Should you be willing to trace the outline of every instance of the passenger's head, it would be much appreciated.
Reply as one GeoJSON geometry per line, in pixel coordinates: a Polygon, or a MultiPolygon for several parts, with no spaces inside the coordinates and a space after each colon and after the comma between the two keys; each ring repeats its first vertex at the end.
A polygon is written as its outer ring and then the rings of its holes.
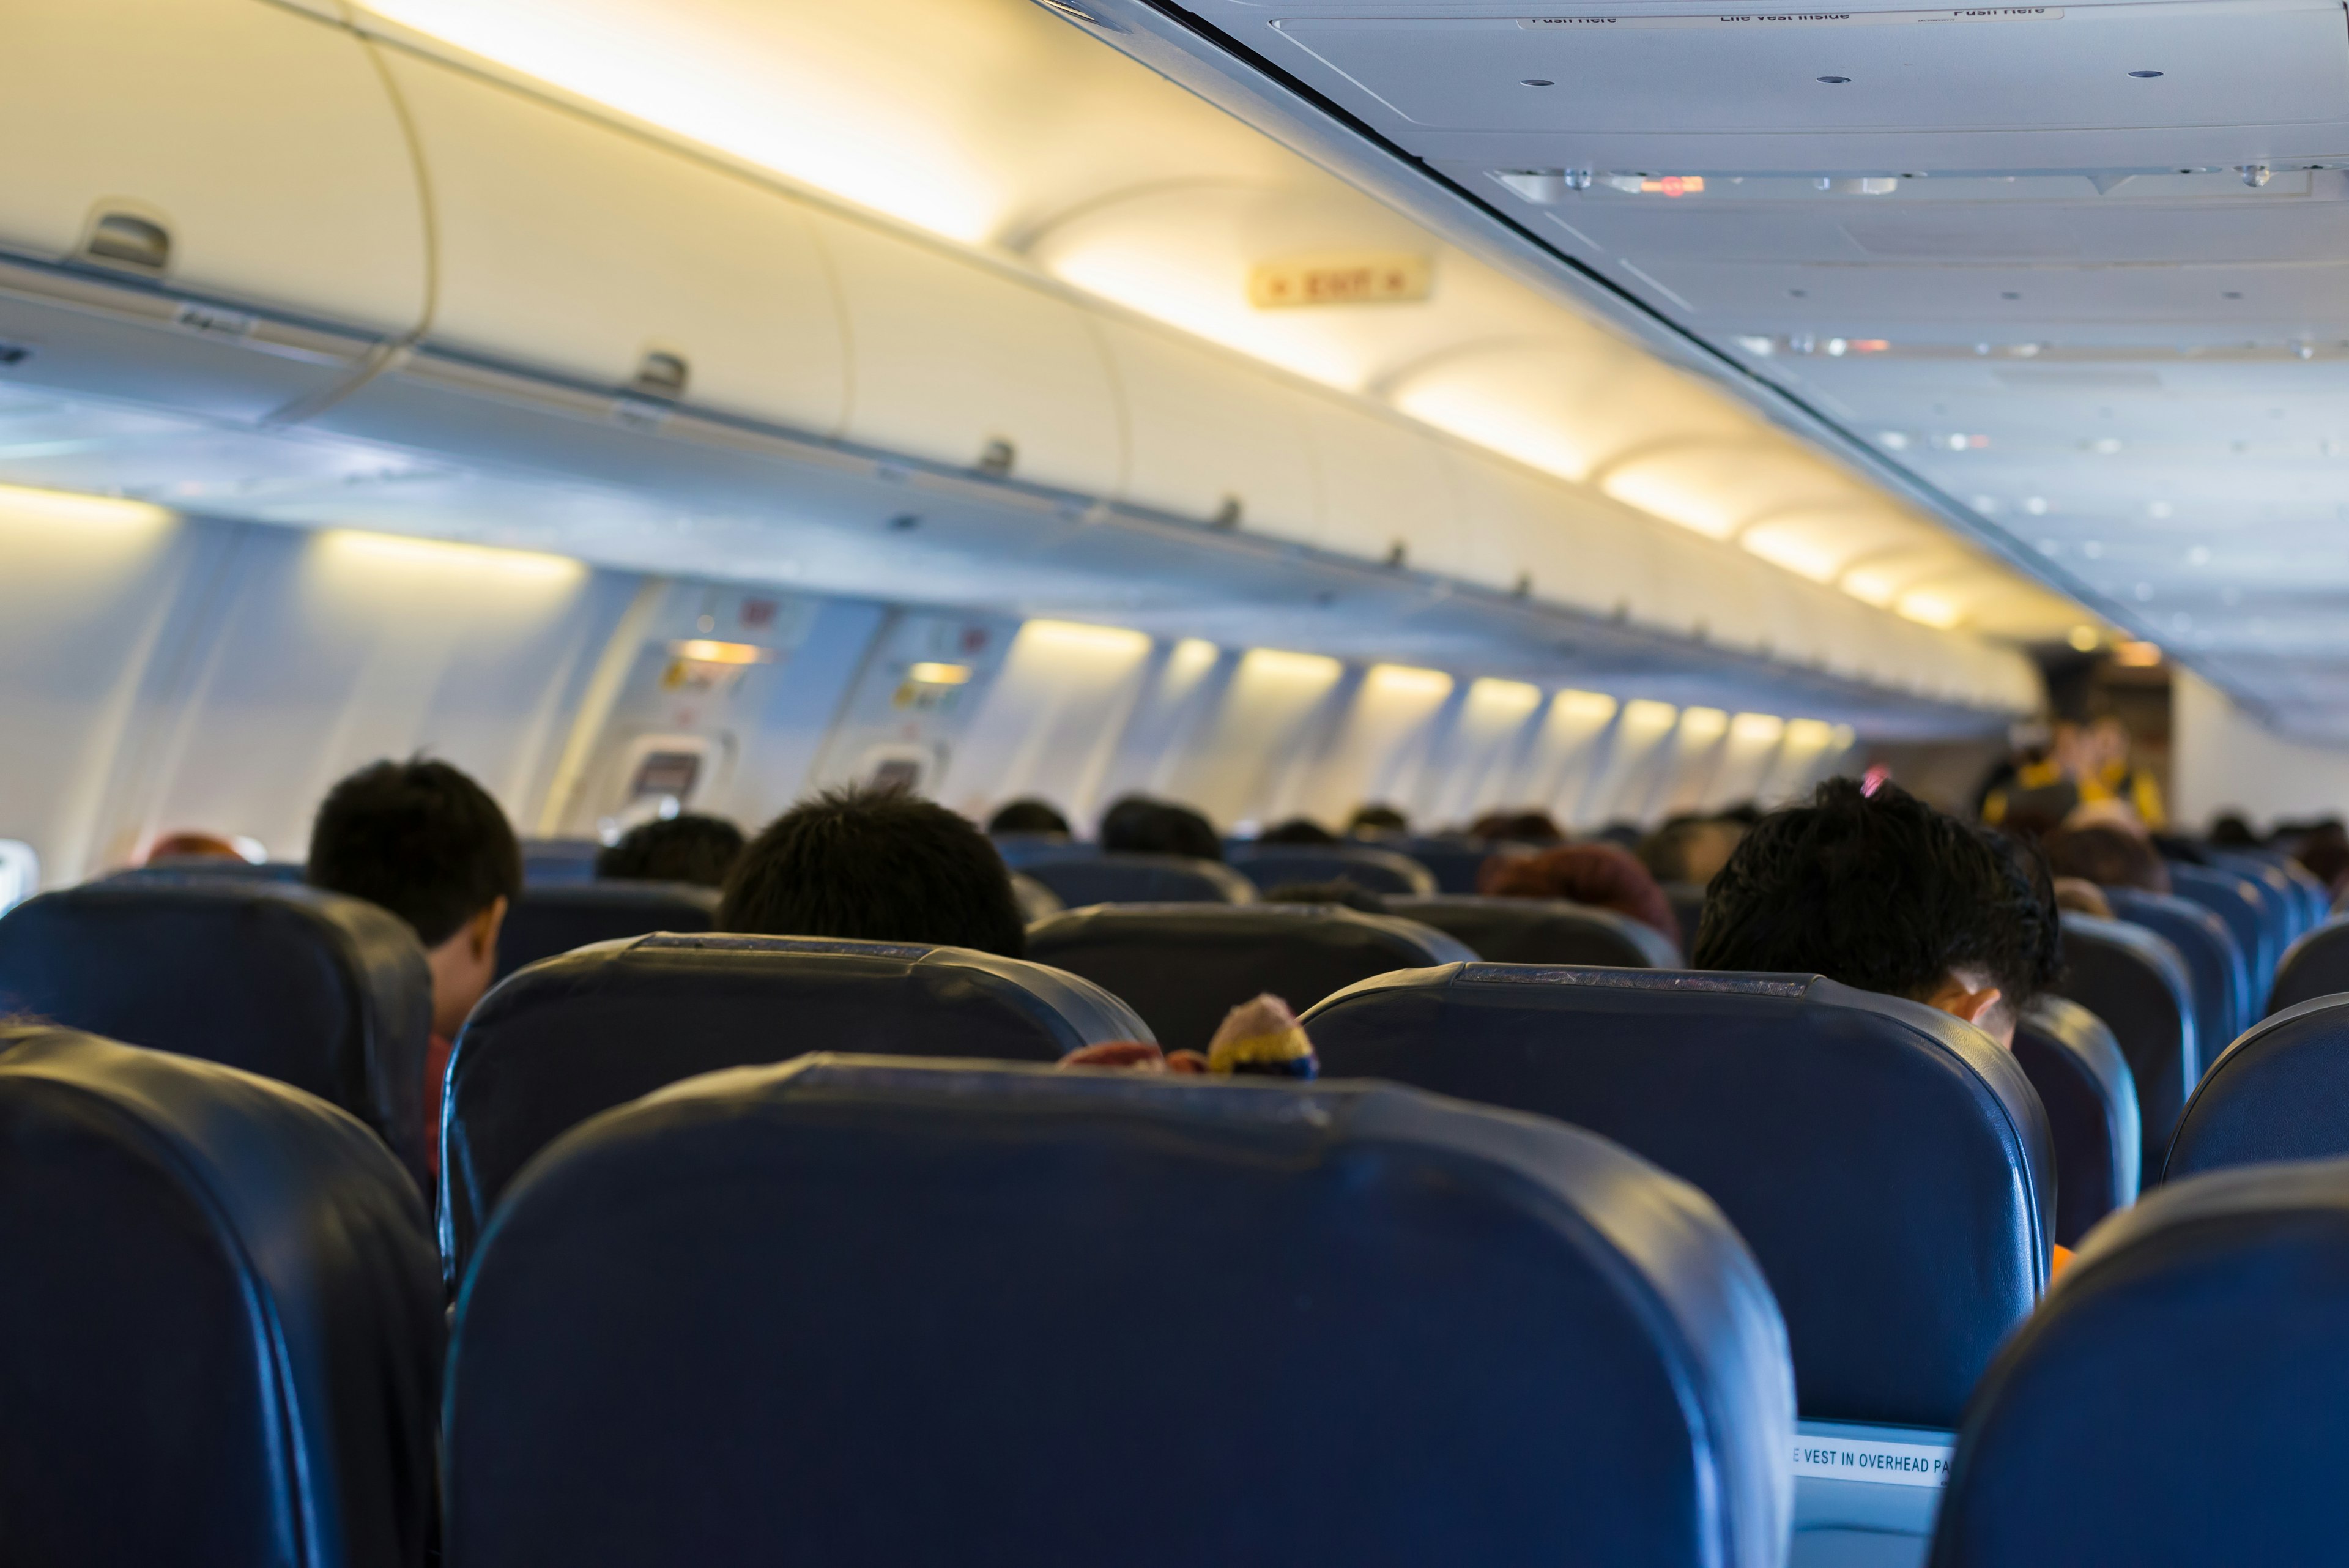
{"type": "Polygon", "coordinates": [[[2101,887],[2095,882],[2072,876],[2055,876],[2052,884],[2054,900],[2059,911],[2082,913],[2102,919],[2112,919],[2114,912],[2101,887]]]}
{"type": "Polygon", "coordinates": [[[1859,781],[1845,778],[1825,783],[1809,803],[1768,815],[1747,835],[1710,888],[1691,960],[1699,969],[1817,973],[1859,988],[1923,1002],[1979,1024],[2010,1044],[2016,1015],[2061,969],[2060,927],[2048,877],[2033,851],[1936,810],[1889,783],[1866,794],[1859,781]]]}
{"type": "Polygon", "coordinates": [[[1408,831],[1408,819],[1402,812],[1393,806],[1379,804],[1365,804],[1356,809],[1348,821],[1347,830],[1351,836],[1376,836],[1402,835],[1408,831]]]}
{"type": "Polygon", "coordinates": [[[1387,913],[1388,906],[1382,896],[1343,877],[1330,882],[1299,882],[1279,884],[1262,894],[1262,902],[1317,905],[1336,905],[1371,913],[1387,913]]]}
{"type": "Polygon", "coordinates": [[[2349,836],[2339,822],[2324,822],[2299,836],[2291,851],[2292,858],[2336,895],[2349,885],[2349,836]]]}
{"type": "Polygon", "coordinates": [[[1338,844],[1339,836],[1310,819],[1299,816],[1288,819],[1261,833],[1257,840],[1259,844],[1295,846],[1325,846],[1338,844]]]}
{"type": "Polygon", "coordinates": [[[1061,813],[1046,802],[1030,796],[1009,802],[999,808],[988,822],[986,831],[989,834],[1055,834],[1065,837],[1071,834],[1070,824],[1061,813]]]}
{"type": "Polygon", "coordinates": [[[725,887],[718,919],[720,929],[736,933],[843,938],[962,947],[1014,958],[1025,955],[1024,929],[1009,873],[996,849],[974,825],[945,808],[896,788],[849,788],[827,792],[795,806],[768,826],[745,848],[725,887]]]}
{"type": "Polygon", "coordinates": [[[522,890],[522,857],[517,839],[497,803],[470,777],[448,763],[417,758],[405,762],[383,761],[361,769],[335,784],[316,814],[307,857],[307,877],[312,885],[370,900],[405,919],[425,948],[434,979],[434,1033],[452,1037],[494,977],[498,932],[511,902],[522,890]]]}
{"type": "Polygon", "coordinates": [[[1724,818],[1685,816],[1669,821],[1640,841],[1636,852],[1639,859],[1660,882],[1705,886],[1721,868],[1746,830],[1744,824],[1724,818]]]}
{"type": "Polygon", "coordinates": [[[1556,845],[1563,842],[1565,835],[1552,817],[1542,810],[1514,809],[1487,812],[1471,825],[1470,836],[1477,839],[1537,845],[1556,845]]]}
{"type": "Polygon", "coordinates": [[[1669,901],[1656,880],[1630,852],[1611,845],[1581,843],[1528,855],[1495,855],[1485,862],[1478,877],[1478,892],[1490,896],[1565,899],[1613,911],[1636,919],[1678,942],[1681,934],[1669,901]]]}
{"type": "Polygon", "coordinates": [[[2171,890],[2171,878],[2166,865],[2149,840],[2113,824],[2091,823],[2081,826],[2068,826],[2046,836],[2041,845],[2051,872],[2058,877],[2080,878],[2102,887],[2118,887],[2165,894],[2171,890]]]}
{"type": "Polygon", "coordinates": [[[2214,847],[2232,849],[2259,847],[2261,841],[2247,819],[2240,813],[2228,812],[2215,816],[2207,836],[2208,841],[2214,847]]]}
{"type": "Polygon", "coordinates": [[[1223,852],[1220,837],[1206,817],[1188,807],[1140,795],[1128,795],[1112,804],[1102,818],[1098,842],[1105,851],[1185,856],[1194,858],[1221,860],[1223,852]]]}
{"type": "Polygon", "coordinates": [[[712,888],[722,887],[746,841],[740,829],[730,821],[704,814],[681,814],[677,816],[643,823],[601,851],[595,863],[595,875],[601,879],[680,882],[712,888]]]}
{"type": "Polygon", "coordinates": [[[211,860],[243,863],[245,857],[234,843],[218,835],[199,831],[180,831],[160,836],[148,847],[143,862],[150,866],[177,862],[211,860]]]}

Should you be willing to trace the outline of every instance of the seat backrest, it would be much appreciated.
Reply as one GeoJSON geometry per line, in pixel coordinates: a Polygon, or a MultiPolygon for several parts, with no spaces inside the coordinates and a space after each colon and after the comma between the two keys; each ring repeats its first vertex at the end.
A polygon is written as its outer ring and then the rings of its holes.
{"type": "Polygon", "coordinates": [[[1438,884],[1433,872],[1409,857],[1387,848],[1344,845],[1328,846],[1249,845],[1234,848],[1227,856],[1228,864],[1264,892],[1285,884],[1328,882],[1345,879],[1375,893],[1410,896],[1435,893],[1438,884]]]}
{"type": "Polygon", "coordinates": [[[2266,896],[2259,886],[2232,870],[2173,862],[2168,866],[2174,893],[2211,909],[2229,924],[2244,953],[2255,992],[2271,983],[2282,950],[2268,911],[2266,896]]]}
{"type": "Polygon", "coordinates": [[[1569,1122],[1612,1139],[1707,1191],[1754,1249],[1786,1315],[1804,1416],[1822,1419],[1950,1428],[1999,1340],[2031,1310],[2046,1281],[2054,1216],[2054,1167],[2046,1118],[2020,1065],[1988,1035],[1940,1012],[1811,977],[1475,964],[1368,980],[1327,1000],[1304,1020],[1330,1077],[1381,1077],[1569,1122]]]}
{"type": "Polygon", "coordinates": [[[2207,852],[2209,864],[2219,869],[2231,871],[2253,884],[2261,895],[2263,914],[2268,922],[2275,953],[2279,954],[2304,929],[2302,891],[2277,861],[2263,854],[2214,850],[2207,852]]]}
{"type": "Polygon", "coordinates": [[[233,1563],[258,1568],[423,1568],[434,1524],[433,1432],[442,1324],[441,1295],[421,1192],[367,1128],[322,1101],[254,1075],[58,1028],[0,1037],[0,1554],[12,1563],[135,1568],[161,1563],[233,1563]]]}
{"type": "Polygon", "coordinates": [[[1380,841],[1377,846],[1393,849],[1424,867],[1436,880],[1436,890],[1447,894],[1475,894],[1478,889],[1478,878],[1485,863],[1495,854],[1514,852],[1507,846],[1466,837],[1420,836],[1380,841]]]}
{"type": "Polygon", "coordinates": [[[2058,1176],[2054,1241],[2072,1247],[2104,1216],[2136,1200],[2143,1176],[2141,1127],[2134,1077],[2110,1030],[2083,1005],[2059,995],[2037,997],[2018,1021],[2013,1050],[2040,1098],[2049,1123],[2058,1176]]]}
{"type": "Polygon", "coordinates": [[[253,862],[212,857],[176,857],[161,858],[139,867],[115,873],[116,877],[139,878],[169,877],[193,875],[297,884],[305,882],[307,869],[304,863],[281,861],[253,862]]]}
{"type": "Polygon", "coordinates": [[[2252,1009],[2249,967],[2240,946],[2223,919],[2207,907],[2181,898],[2114,887],[2104,890],[2116,918],[2145,928],[2171,942],[2187,966],[2194,997],[2198,1043],[2207,1054],[2218,1050],[2251,1024],[2252,1009]]]}
{"type": "Polygon", "coordinates": [[[1389,900],[1389,912],[1436,928],[1454,937],[1483,959],[1498,962],[1643,968],[1676,968],[1682,956],[1671,939],[1639,921],[1613,911],[1565,900],[1440,895],[1389,900]]]}
{"type": "Polygon", "coordinates": [[[1023,923],[1030,923],[1059,912],[1067,906],[1048,886],[1022,873],[1014,872],[1010,878],[1015,899],[1023,923]]]}
{"type": "Polygon", "coordinates": [[[2349,1156],[2349,994],[2316,997],[2265,1018],[2232,1044],[2213,1064],[2190,1099],[2168,1148],[2161,1179],[2168,1180],[2252,1163],[2315,1159],[2349,1156]]]}
{"type": "Polygon", "coordinates": [[[1663,890],[1681,930],[1681,945],[1683,952],[1693,952],[1708,888],[1704,885],[1687,883],[1668,883],[1663,885],[1663,890]]]}
{"type": "Polygon", "coordinates": [[[500,1194],[523,1165],[554,1137],[597,1113],[698,1073],[788,1059],[822,1046],[853,1041],[864,1054],[1051,1061],[1091,1044],[1149,1038],[1148,1026],[1119,1000],[1082,979],[1033,963],[960,949],[827,939],[709,935],[646,938],[583,948],[523,970],[500,984],[475,1008],[451,1054],[443,1107],[440,1215],[441,1251],[455,1282],[500,1194]]]}
{"type": "Polygon", "coordinates": [[[1703,1196],[1587,1133],[1379,1085],[1275,1085],[823,1056],[683,1083],[581,1127],[533,1168],[499,1214],[456,1314],[444,1427],[450,1563],[947,1563],[1175,1564],[1588,1562],[1775,1567],[1786,1548],[1790,1397],[1781,1328],[1752,1259],[1703,1196]]]}
{"type": "Polygon", "coordinates": [[[1188,905],[1106,905],[1070,910],[1030,928],[1030,956],[1092,980],[1133,1005],[1166,1049],[1206,1050],[1227,1011],[1266,992],[1280,996],[1300,1012],[1323,998],[1371,975],[1474,959],[1475,951],[1436,929],[1407,919],[1365,913],[1337,906],[1265,904],[1247,906],[1188,905]]]}
{"type": "Polygon", "coordinates": [[[1244,875],[1219,862],[1172,856],[1094,852],[1081,846],[1077,852],[1026,860],[1019,868],[1020,873],[1046,886],[1068,909],[1109,902],[1133,903],[1199,902],[1232,904],[1253,903],[1257,898],[1256,887],[1244,875]]]}
{"type": "Polygon", "coordinates": [[[2341,1459],[2349,1442],[2349,1163],[2332,1161],[2229,1170],[2159,1189],[2099,1231],[1985,1376],[1962,1428],[1939,1516],[1933,1568],[2013,1568],[2014,1564],[2106,1563],[2158,1568],[2206,1564],[2337,1563],[2342,1557],[2341,1459]]]}
{"type": "Polygon", "coordinates": [[[2066,971],[2054,991],[2083,1004],[2110,1029],[2131,1069],[2138,1096],[2142,1171],[2157,1172],[2186,1098],[2199,1077],[2200,1059],[2191,983],[2183,961],[2170,942],[2140,926],[2068,911],[2061,916],[2066,971]]]}
{"type": "Polygon", "coordinates": [[[390,913],[358,898],[262,879],[152,873],[94,882],[36,897],[0,918],[0,1013],[20,1012],[132,1044],[226,1064],[291,1084],[352,1112],[378,1132],[420,1180],[429,1183],[423,1079],[431,1016],[432,978],[412,929],[390,913]]]}
{"type": "Polygon", "coordinates": [[[2332,918],[2297,940],[2282,958],[2265,1007],[2271,1016],[2319,997],[2349,992],[2349,915],[2332,918]]]}
{"type": "Polygon", "coordinates": [[[713,929],[720,896],[716,889],[683,883],[608,880],[570,884],[528,885],[508,913],[498,944],[498,974],[502,978],[529,964],[592,943],[662,932],[696,933],[713,929]]]}
{"type": "Polygon", "coordinates": [[[521,840],[525,887],[575,885],[591,881],[595,878],[595,865],[605,846],[594,839],[548,838],[521,840]]]}

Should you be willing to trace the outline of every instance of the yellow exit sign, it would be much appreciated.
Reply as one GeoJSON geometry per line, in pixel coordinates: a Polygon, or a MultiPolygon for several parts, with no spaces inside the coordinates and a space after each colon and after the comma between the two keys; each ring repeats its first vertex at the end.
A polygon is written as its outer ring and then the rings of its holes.
{"type": "Polygon", "coordinates": [[[1249,274],[1249,303],[1259,308],[1419,301],[1430,296],[1433,269],[1427,256],[1405,254],[1359,254],[1303,257],[1259,265],[1249,274]]]}

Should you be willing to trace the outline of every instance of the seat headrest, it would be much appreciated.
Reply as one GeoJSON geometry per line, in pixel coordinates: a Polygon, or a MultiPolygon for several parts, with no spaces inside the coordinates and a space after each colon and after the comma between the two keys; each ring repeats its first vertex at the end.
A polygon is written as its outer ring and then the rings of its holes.
{"type": "Polygon", "coordinates": [[[2349,1156],[2349,995],[2326,995],[2311,1000],[2268,1017],[2239,1038],[2216,1060],[2193,1094],[2169,1147],[2161,1177],[2167,1181],[2226,1168],[2268,1162],[2321,1159],[2349,1156]]]}
{"type": "Polygon", "coordinates": [[[2061,916],[2066,972],[2054,989],[2084,1005],[2111,1030],[2131,1068],[2138,1095],[2142,1140],[2141,1169],[2158,1171],[2186,1098],[2200,1074],[2200,1046],[2189,974],[2175,945],[2150,930],[2128,922],[2066,911],[2061,916]]]}
{"type": "Polygon", "coordinates": [[[1791,1403],[1781,1327],[1752,1259],[1702,1195],[1587,1133],[1380,1085],[1254,1085],[1133,1075],[821,1056],[684,1082],[578,1128],[532,1168],[498,1215],[457,1309],[444,1429],[451,1559],[681,1562],[724,1542],[728,1559],[936,1563],[981,1554],[1007,1563],[1656,1562],[1777,1564],[1785,1546],[1791,1403]],[[1215,1474],[1213,1507],[1191,1494],[1215,1474]]]}
{"type": "Polygon", "coordinates": [[[433,1520],[433,1430],[442,1324],[438,1273],[421,1194],[388,1149],[355,1118],[282,1084],[212,1064],[47,1028],[0,1034],[0,1506],[10,1563],[423,1563],[433,1520]]]}
{"type": "Polygon", "coordinates": [[[2055,1241],[2072,1247],[2106,1215],[2136,1200],[2142,1179],[2142,1133],[2134,1077],[2110,1030],[2088,1010],[2065,997],[2045,994],[2035,999],[2017,1021],[2013,1051],[2038,1095],[2049,1122],[2057,1173],[2055,1241]]]}
{"type": "Polygon", "coordinates": [[[615,881],[528,886],[508,912],[498,943],[500,978],[540,960],[593,943],[661,932],[696,933],[713,928],[720,896],[716,889],[684,883],[615,881]]]}
{"type": "Polygon", "coordinates": [[[1449,894],[1475,894],[1484,864],[1495,855],[1527,854],[1526,846],[1459,837],[1422,836],[1393,839],[1388,846],[1426,867],[1436,879],[1438,892],[1449,894]]]}
{"type": "Polygon", "coordinates": [[[0,1012],[17,1011],[129,1043],[222,1063],[291,1084],[356,1114],[380,1135],[422,1182],[428,1179],[423,1077],[431,1016],[431,973],[412,929],[394,915],[361,899],[270,880],[157,873],[89,883],[35,898],[0,918],[0,1012]]]}
{"type": "Polygon", "coordinates": [[[1360,846],[1247,845],[1230,851],[1227,862],[1262,891],[1286,884],[1330,882],[1344,879],[1372,892],[1404,896],[1433,894],[1438,887],[1433,872],[1408,856],[1388,849],[1360,846]]]}
{"type": "Polygon", "coordinates": [[[1094,981],[1131,1003],[1167,1049],[1206,1050],[1228,1010],[1265,992],[1281,996],[1300,1012],[1322,998],[1371,975],[1474,959],[1475,951],[1435,928],[1409,919],[1326,905],[1115,904],[1074,909],[1038,923],[1028,933],[1030,956],[1094,981]]]}
{"type": "Polygon", "coordinates": [[[1031,962],[926,944],[716,934],[667,935],[598,944],[537,963],[501,983],[475,1008],[452,1052],[443,1106],[440,1221],[443,1252],[455,1280],[500,1193],[528,1159],[563,1132],[596,1113],[698,1073],[791,1058],[815,1049],[852,1044],[864,1054],[1051,1061],[1091,1044],[1149,1038],[1148,1026],[1120,1001],[1085,980],[1031,962]]]}
{"type": "Polygon", "coordinates": [[[1496,962],[1638,968],[1677,968],[1682,956],[1671,938],[1615,911],[1558,899],[1440,895],[1389,900],[1390,912],[1437,928],[1463,942],[1483,959],[1496,962]]]}
{"type": "Polygon", "coordinates": [[[1940,1509],[1933,1563],[1940,1568],[2008,1568],[2016,1563],[2320,1563],[2341,1555],[2340,1459],[2349,1443],[2349,1162],[2329,1161],[2225,1170],[2160,1189],[2095,1231],[2042,1307],[2000,1354],[1969,1409],[1940,1509]]]}
{"type": "Polygon", "coordinates": [[[1256,888],[1246,877],[1221,862],[1173,856],[1099,852],[1077,845],[1060,854],[1024,859],[1017,869],[1044,885],[1069,908],[1108,902],[1194,902],[1243,904],[1256,901],[1256,888]]]}
{"type": "Polygon", "coordinates": [[[2272,974],[2282,950],[2278,929],[2271,925],[2263,890],[2255,883],[2231,869],[2172,862],[2168,867],[2174,892],[2210,909],[2226,921],[2236,936],[2255,979],[2272,974]]]}
{"type": "Polygon", "coordinates": [[[2241,946],[2218,914],[2187,898],[2116,887],[2105,892],[2116,919],[2150,930],[2172,943],[2187,968],[2193,991],[2198,1044],[2204,1053],[2215,1053],[2250,1023],[2251,989],[2249,967],[2241,946]]]}
{"type": "Polygon", "coordinates": [[[1325,1001],[1304,1018],[1327,1076],[1389,1078],[1450,1095],[1557,1117],[1611,1138],[1707,1191],[1754,1250],[1786,1315],[1804,1414],[1816,1418],[1950,1428],[2000,1339],[2031,1310],[2048,1276],[2054,1171],[2045,1116],[2021,1068],[1990,1036],[1937,1010],[1810,977],[1468,963],[1368,980],[1325,1001]]]}
{"type": "Polygon", "coordinates": [[[2271,991],[2264,1003],[2268,1013],[2278,1013],[2315,999],[2349,991],[2349,916],[2334,916],[2292,942],[2278,965],[2271,991]]]}

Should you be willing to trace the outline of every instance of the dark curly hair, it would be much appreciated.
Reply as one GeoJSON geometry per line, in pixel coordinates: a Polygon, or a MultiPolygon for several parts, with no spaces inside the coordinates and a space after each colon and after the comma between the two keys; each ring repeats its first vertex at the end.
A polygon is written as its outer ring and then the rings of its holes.
{"type": "Polygon", "coordinates": [[[1868,794],[1857,780],[1839,778],[1823,784],[1809,802],[1766,815],[1749,832],[1710,887],[1691,959],[1705,970],[1816,973],[1862,989],[1925,1001],[1954,972],[1979,974],[2002,992],[1999,1009],[2012,1016],[2061,973],[2060,920],[2046,867],[2034,849],[1942,813],[1888,782],[1868,794]]]}
{"type": "Polygon", "coordinates": [[[712,888],[721,888],[745,845],[745,835],[732,822],[709,815],[689,813],[639,824],[597,855],[594,873],[600,879],[679,882],[712,888]]]}
{"type": "Polygon", "coordinates": [[[1025,931],[1009,872],[996,848],[976,826],[944,807],[895,788],[845,788],[826,792],[794,806],[762,831],[740,855],[724,888],[719,918],[720,929],[738,933],[845,938],[961,947],[1013,958],[1025,956],[1025,931]]]}

